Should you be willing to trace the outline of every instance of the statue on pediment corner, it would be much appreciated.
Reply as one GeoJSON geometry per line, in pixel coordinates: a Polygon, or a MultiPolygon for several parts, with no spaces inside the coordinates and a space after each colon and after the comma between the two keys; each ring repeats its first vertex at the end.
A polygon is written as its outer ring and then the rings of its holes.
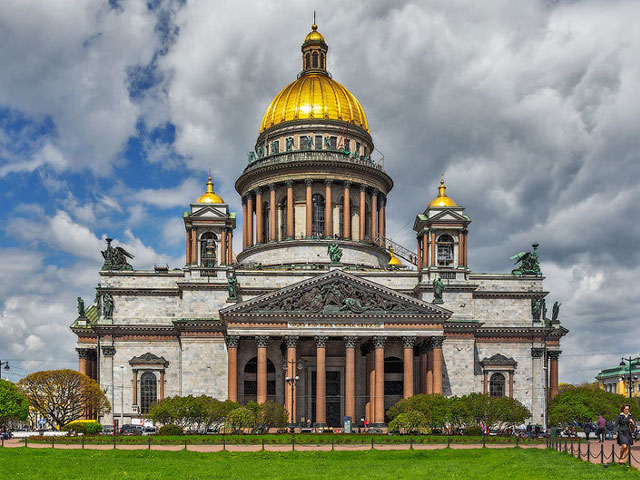
{"type": "Polygon", "coordinates": [[[433,284],[434,296],[432,304],[444,304],[443,298],[443,294],[446,288],[444,283],[442,279],[438,277],[438,278],[434,279],[433,284]]]}
{"type": "Polygon", "coordinates": [[[533,321],[538,322],[541,320],[542,311],[543,307],[543,300],[539,298],[535,298],[531,300],[531,309],[532,313],[533,321]]]}
{"type": "Polygon", "coordinates": [[[511,271],[514,276],[531,275],[541,276],[542,274],[539,263],[539,258],[537,249],[539,245],[538,243],[532,244],[533,250],[532,252],[520,252],[510,257],[510,260],[514,260],[515,265],[519,267],[511,271]]]}
{"type": "Polygon", "coordinates": [[[555,324],[555,323],[559,323],[558,317],[561,304],[557,301],[553,303],[552,312],[552,317],[551,322],[555,324]]]}
{"type": "Polygon", "coordinates": [[[85,308],[84,301],[81,297],[77,297],[77,304],[78,314],[80,317],[84,317],[85,315],[85,308]]]}
{"type": "Polygon", "coordinates": [[[128,263],[127,258],[132,259],[134,258],[134,256],[121,247],[112,247],[110,243],[114,240],[110,238],[106,238],[107,246],[105,250],[100,252],[105,260],[101,270],[114,271],[123,271],[133,270],[133,267],[128,263]]]}

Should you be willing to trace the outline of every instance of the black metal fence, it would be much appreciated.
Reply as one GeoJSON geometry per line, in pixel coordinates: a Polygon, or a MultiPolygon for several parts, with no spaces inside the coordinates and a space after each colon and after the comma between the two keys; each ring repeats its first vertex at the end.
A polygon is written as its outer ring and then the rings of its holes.
{"type": "Polygon", "coordinates": [[[573,440],[556,437],[547,438],[547,448],[558,452],[565,453],[588,462],[593,463],[607,464],[612,463],[625,463],[631,466],[635,466],[639,465],[638,459],[633,456],[630,446],[628,449],[628,453],[624,460],[620,455],[620,451],[616,452],[616,444],[612,443],[610,449],[602,443],[593,446],[588,442],[585,444],[581,442],[576,442],[575,445],[573,440]]]}

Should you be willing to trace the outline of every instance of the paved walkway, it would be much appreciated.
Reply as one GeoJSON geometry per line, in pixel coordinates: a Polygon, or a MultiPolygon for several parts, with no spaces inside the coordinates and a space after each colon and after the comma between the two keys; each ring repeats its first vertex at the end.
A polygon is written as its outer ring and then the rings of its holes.
{"type": "MultiPolygon", "coordinates": [[[[574,442],[573,447],[573,455],[591,463],[608,463],[612,461],[612,446],[615,453],[615,463],[619,462],[620,449],[615,440],[607,440],[602,443],[596,440],[588,441],[588,445],[584,443],[580,444],[580,451],[578,451],[578,444],[574,442]]],[[[640,468],[640,445],[631,447],[631,465],[636,468],[640,468]]],[[[565,450],[565,444],[563,438],[559,448],[563,453],[565,450]]],[[[567,452],[571,454],[571,442],[567,440],[567,452]]]]}

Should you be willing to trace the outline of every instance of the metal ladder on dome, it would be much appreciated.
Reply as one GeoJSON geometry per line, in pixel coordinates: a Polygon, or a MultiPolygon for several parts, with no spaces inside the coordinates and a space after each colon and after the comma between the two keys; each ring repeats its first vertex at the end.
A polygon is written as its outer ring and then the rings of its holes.
{"type": "Polygon", "coordinates": [[[415,253],[391,239],[381,235],[377,235],[375,238],[375,244],[382,246],[388,250],[391,246],[393,249],[393,253],[397,256],[402,258],[413,265],[417,266],[417,256],[415,253]]]}

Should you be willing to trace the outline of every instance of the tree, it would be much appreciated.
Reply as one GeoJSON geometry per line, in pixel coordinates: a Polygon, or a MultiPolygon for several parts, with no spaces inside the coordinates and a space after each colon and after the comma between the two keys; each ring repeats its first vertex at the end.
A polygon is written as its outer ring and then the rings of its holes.
{"type": "Polygon", "coordinates": [[[155,423],[166,425],[170,424],[177,425],[183,428],[203,433],[212,425],[224,422],[228,414],[233,410],[239,406],[236,402],[226,401],[223,402],[208,396],[203,395],[195,397],[190,395],[186,397],[169,397],[154,404],[146,416],[155,423]]]}
{"type": "Polygon", "coordinates": [[[87,417],[105,414],[111,411],[111,406],[106,396],[96,381],[91,379],[87,376],[76,371],[66,369],[62,370],[42,371],[31,374],[19,381],[18,386],[28,399],[30,405],[44,417],[48,419],[51,425],[61,427],[72,421],[87,417]]]}
{"type": "Polygon", "coordinates": [[[29,403],[27,397],[11,382],[0,379],[0,428],[7,428],[10,423],[14,421],[23,421],[27,419],[29,411],[29,403]]]}
{"type": "Polygon", "coordinates": [[[427,424],[433,428],[442,428],[449,422],[450,414],[451,400],[441,395],[430,395],[420,394],[400,401],[386,412],[391,421],[396,418],[399,414],[417,411],[423,415],[427,424]]]}
{"type": "Polygon", "coordinates": [[[389,423],[389,431],[394,432],[409,434],[415,432],[422,433],[427,429],[427,421],[423,413],[413,409],[412,411],[400,413],[389,423]]]}
{"type": "Polygon", "coordinates": [[[562,423],[594,421],[600,413],[605,419],[612,420],[616,417],[622,404],[627,403],[631,405],[632,409],[640,409],[640,404],[637,397],[629,399],[617,394],[606,392],[593,384],[587,384],[576,386],[568,386],[563,392],[556,395],[549,405],[548,410],[550,423],[555,424],[562,423]]]}

